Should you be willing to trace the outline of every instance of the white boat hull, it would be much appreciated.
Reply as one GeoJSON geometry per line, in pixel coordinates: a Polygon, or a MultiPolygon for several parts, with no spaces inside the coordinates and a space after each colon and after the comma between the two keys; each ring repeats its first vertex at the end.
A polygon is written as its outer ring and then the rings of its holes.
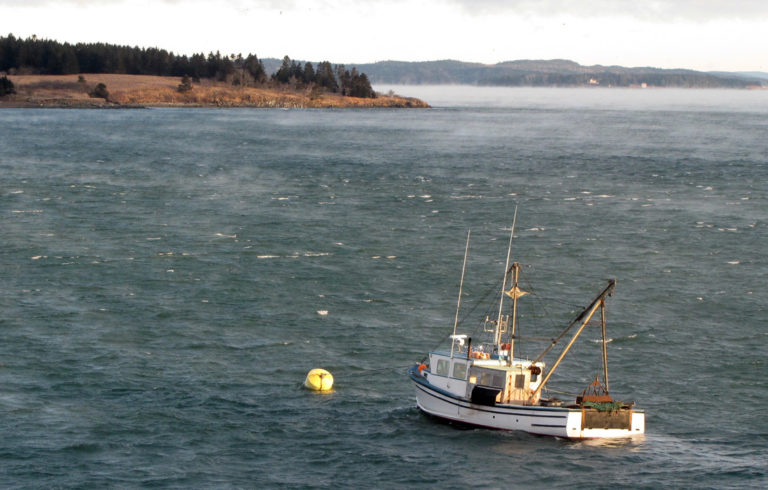
{"type": "Polygon", "coordinates": [[[568,408],[498,404],[492,406],[478,405],[432,385],[413,367],[409,372],[416,388],[416,399],[418,408],[429,415],[465,424],[501,430],[522,431],[533,434],[575,439],[600,438],[618,438],[644,434],[645,428],[645,414],[641,411],[630,411],[628,428],[616,428],[586,427],[583,422],[585,411],[580,408],[568,408]]]}

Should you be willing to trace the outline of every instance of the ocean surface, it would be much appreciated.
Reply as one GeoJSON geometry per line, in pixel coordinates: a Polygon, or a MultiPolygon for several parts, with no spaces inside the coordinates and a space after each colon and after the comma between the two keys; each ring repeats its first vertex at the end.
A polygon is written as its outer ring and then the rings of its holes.
{"type": "MultiPolygon", "coordinates": [[[[428,110],[326,110],[194,109],[91,110],[5,109],[0,115],[0,488],[603,488],[636,487],[766,488],[768,479],[768,91],[604,90],[387,87],[401,94],[422,97],[434,106],[428,110]],[[406,370],[452,333],[467,230],[472,232],[459,331],[473,334],[486,311],[474,306],[489,292],[497,296],[516,205],[513,258],[523,264],[523,286],[536,293],[521,316],[521,335],[552,337],[614,277],[619,282],[607,308],[611,394],[647,411],[647,435],[630,440],[573,442],[524,434],[459,428],[427,418],[418,411],[406,370]],[[325,367],[335,376],[334,392],[323,394],[301,388],[308,370],[325,367]]],[[[550,383],[554,391],[580,393],[600,370],[599,329],[588,328],[550,383]]],[[[525,355],[534,356],[542,347],[533,340],[520,343],[525,355]]]]}

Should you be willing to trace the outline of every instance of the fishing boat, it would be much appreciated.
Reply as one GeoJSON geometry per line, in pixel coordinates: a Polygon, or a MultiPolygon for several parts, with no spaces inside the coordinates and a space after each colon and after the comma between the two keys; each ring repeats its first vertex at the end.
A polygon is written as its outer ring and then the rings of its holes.
{"type": "Polygon", "coordinates": [[[409,369],[409,376],[415,386],[417,407],[428,415],[466,425],[571,439],[620,438],[643,434],[645,430],[645,414],[631,403],[614,400],[609,390],[605,312],[606,299],[613,295],[616,281],[612,279],[558,336],[547,340],[546,348],[531,359],[522,357],[516,350],[516,341],[523,339],[517,333],[518,302],[528,294],[519,285],[521,267],[518,262],[510,263],[514,225],[513,221],[497,312],[481,321],[488,338],[476,342],[467,334],[457,333],[470,236],[468,232],[453,332],[450,336],[450,349],[431,351],[422,361],[409,369]],[[595,380],[570,402],[544,396],[551,378],[580,335],[591,324],[600,325],[602,333],[602,380],[597,373],[595,380]],[[543,360],[546,355],[570,333],[571,337],[549,369],[543,360]],[[599,321],[595,318],[599,310],[599,321]]]}

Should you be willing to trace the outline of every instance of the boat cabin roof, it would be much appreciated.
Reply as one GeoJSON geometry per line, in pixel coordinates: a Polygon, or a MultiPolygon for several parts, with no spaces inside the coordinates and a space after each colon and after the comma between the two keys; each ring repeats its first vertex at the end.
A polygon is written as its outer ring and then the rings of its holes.
{"type": "MultiPolygon", "coordinates": [[[[535,362],[525,359],[515,358],[511,366],[506,359],[493,358],[489,359],[481,359],[469,358],[468,360],[464,354],[457,355],[454,353],[453,361],[470,362],[474,366],[502,371],[508,371],[523,368],[527,368],[532,365],[536,365],[543,368],[544,362],[535,362]]],[[[430,353],[430,361],[434,357],[451,360],[450,352],[446,351],[434,351],[430,353]]]]}

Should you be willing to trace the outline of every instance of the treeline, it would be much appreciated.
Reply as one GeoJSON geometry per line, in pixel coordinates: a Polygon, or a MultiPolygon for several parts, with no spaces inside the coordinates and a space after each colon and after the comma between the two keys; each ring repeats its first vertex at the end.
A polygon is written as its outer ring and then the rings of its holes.
{"type": "Polygon", "coordinates": [[[350,71],[343,65],[338,65],[334,67],[327,61],[319,63],[316,70],[310,61],[303,65],[285,56],[282,65],[272,77],[277,83],[299,85],[307,87],[317,87],[332,92],[352,97],[375,98],[376,96],[365,73],[360,73],[354,68],[350,71]]]}
{"type": "Polygon", "coordinates": [[[162,49],[121,46],[102,43],[62,43],[33,36],[26,39],[17,38],[10,34],[6,37],[0,37],[0,73],[17,74],[41,74],[58,75],[84,73],[103,73],[189,77],[196,81],[205,78],[228,82],[237,85],[257,85],[269,83],[285,84],[292,83],[297,86],[312,87],[358,97],[375,97],[367,77],[354,69],[350,72],[342,65],[333,67],[327,62],[319,63],[317,73],[309,62],[302,67],[286,57],[283,66],[271,78],[266,74],[263,64],[255,54],[222,56],[219,52],[207,54],[177,55],[162,49]]]}

